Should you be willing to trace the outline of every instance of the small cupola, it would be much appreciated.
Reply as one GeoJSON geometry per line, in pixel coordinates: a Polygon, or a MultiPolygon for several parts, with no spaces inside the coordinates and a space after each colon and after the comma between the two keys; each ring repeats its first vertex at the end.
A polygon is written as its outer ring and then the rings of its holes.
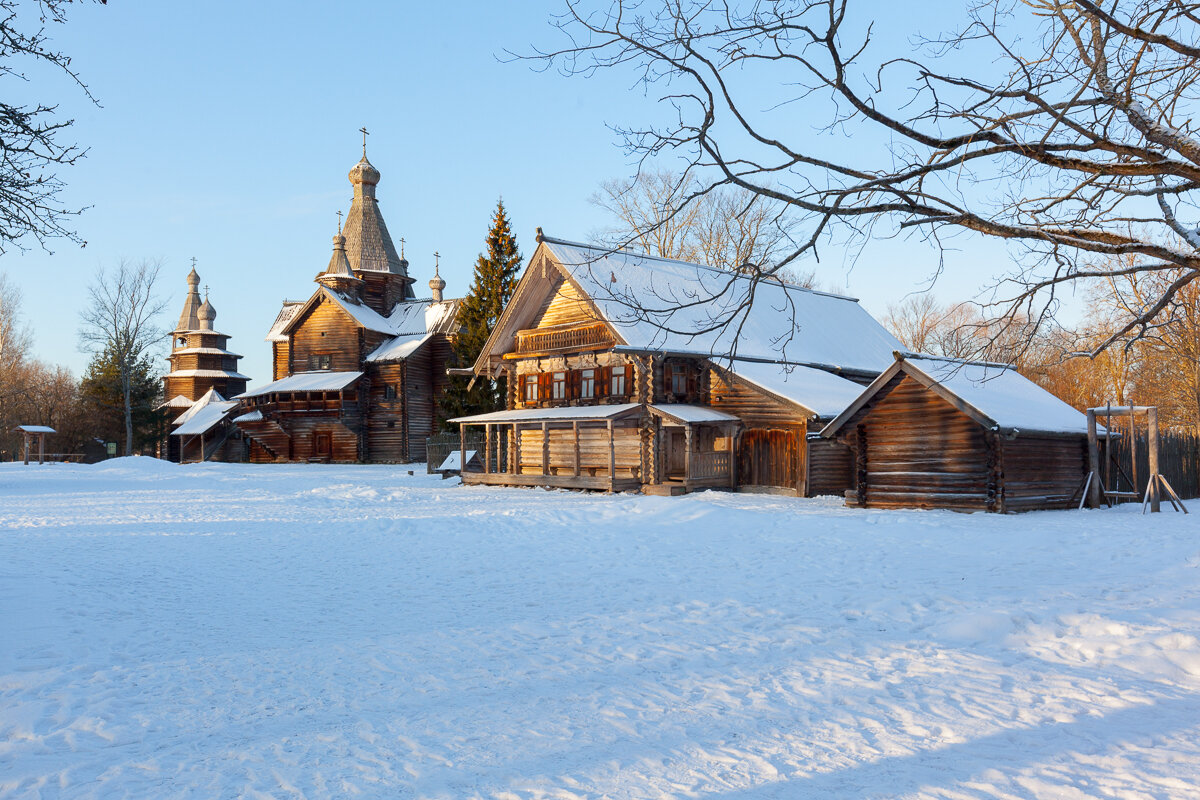
{"type": "Polygon", "coordinates": [[[435,277],[429,281],[429,286],[433,302],[438,303],[443,302],[443,292],[447,284],[440,276],[439,272],[440,266],[440,255],[435,253],[435,277]]]}

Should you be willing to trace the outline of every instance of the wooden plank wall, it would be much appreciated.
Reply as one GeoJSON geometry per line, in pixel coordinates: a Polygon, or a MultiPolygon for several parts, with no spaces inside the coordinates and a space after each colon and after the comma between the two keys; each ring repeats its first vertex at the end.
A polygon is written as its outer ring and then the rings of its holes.
{"type": "Polygon", "coordinates": [[[390,363],[371,367],[369,371],[368,409],[366,425],[367,429],[367,459],[373,462],[388,462],[395,463],[408,461],[403,421],[404,407],[404,365],[400,363],[390,363]],[[390,400],[385,398],[386,387],[390,385],[396,388],[396,396],[390,400]]]}
{"type": "Polygon", "coordinates": [[[530,328],[546,327],[563,324],[595,321],[596,318],[583,295],[559,274],[556,278],[554,291],[548,295],[534,317],[530,328]]]}
{"type": "Polygon", "coordinates": [[[866,440],[854,443],[858,453],[865,445],[866,479],[865,504],[870,507],[923,507],[968,510],[987,510],[989,478],[986,432],[980,425],[913,379],[902,373],[891,381],[859,423],[859,429],[866,440]]]}
{"type": "Polygon", "coordinates": [[[310,354],[329,354],[331,358],[330,371],[355,371],[360,369],[361,359],[360,352],[361,344],[358,326],[349,316],[334,304],[323,299],[303,317],[292,330],[289,364],[289,374],[309,371],[308,358],[310,354]]]}
{"type": "MultiPolygon", "coordinates": [[[[579,429],[580,464],[583,477],[609,475],[609,443],[607,426],[593,423],[581,423],[579,429]]],[[[617,477],[640,476],[641,438],[637,424],[618,423],[613,432],[617,477]]],[[[549,427],[549,475],[572,475],[574,466],[574,435],[571,427],[549,427]]],[[[540,426],[520,429],[520,474],[542,475],[543,440],[540,426]]]]}
{"type": "Polygon", "coordinates": [[[408,438],[407,461],[423,461],[426,456],[426,438],[434,434],[436,403],[434,368],[438,367],[444,376],[445,363],[435,364],[431,349],[427,344],[406,360],[405,398],[406,432],[408,438]]]}
{"type": "Polygon", "coordinates": [[[289,374],[290,362],[290,343],[286,340],[278,342],[272,342],[272,381],[276,381],[281,379],[289,374]]]}
{"type": "Polygon", "coordinates": [[[840,497],[844,495],[845,491],[854,488],[854,463],[853,452],[846,444],[832,440],[808,438],[808,458],[809,484],[807,488],[807,496],[835,495],[840,497]]]}
{"type": "Polygon", "coordinates": [[[1087,473],[1086,436],[1054,437],[1021,434],[1015,440],[1001,440],[1001,453],[1003,476],[1003,510],[1010,511],[1075,507],[1078,501],[1077,493],[1087,473]]]}

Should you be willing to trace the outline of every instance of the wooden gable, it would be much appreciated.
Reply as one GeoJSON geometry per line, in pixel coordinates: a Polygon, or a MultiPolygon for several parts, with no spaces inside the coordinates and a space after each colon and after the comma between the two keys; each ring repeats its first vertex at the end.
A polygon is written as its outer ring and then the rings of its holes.
{"type": "Polygon", "coordinates": [[[354,371],[360,369],[362,342],[359,323],[336,304],[327,299],[321,291],[313,299],[289,326],[289,373],[303,372],[321,369],[336,371],[354,371]]]}
{"type": "Polygon", "coordinates": [[[475,365],[476,374],[487,374],[507,355],[519,352],[531,355],[582,348],[606,349],[625,342],[603,318],[587,294],[554,259],[543,245],[539,245],[475,365]]]}

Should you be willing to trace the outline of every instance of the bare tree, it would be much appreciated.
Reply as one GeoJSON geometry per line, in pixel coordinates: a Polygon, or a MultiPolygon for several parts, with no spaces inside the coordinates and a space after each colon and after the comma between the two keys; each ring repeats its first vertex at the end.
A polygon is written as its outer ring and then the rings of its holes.
{"type": "MultiPolygon", "coordinates": [[[[22,249],[21,240],[30,235],[44,248],[50,238],[60,237],[81,245],[86,245],[69,225],[69,220],[83,211],[64,207],[58,196],[63,185],[56,172],[57,168],[75,164],[87,151],[61,138],[74,121],[56,116],[59,106],[42,102],[29,104],[0,102],[0,254],[12,244],[22,249]]],[[[27,67],[50,67],[79,87],[90,101],[96,102],[72,66],[70,57],[50,46],[46,24],[64,24],[70,0],[45,0],[22,4],[15,0],[0,0],[0,75],[28,82],[27,67]]]]}
{"type": "MultiPolygon", "coordinates": [[[[790,232],[791,222],[785,205],[735,187],[718,187],[702,194],[700,184],[693,177],[668,171],[646,170],[631,179],[606,181],[591,199],[592,204],[611,212],[617,223],[603,230],[595,237],[600,244],[611,248],[634,246],[649,254],[710,265],[722,269],[741,272],[746,264],[770,264],[791,248],[790,232]]],[[[814,275],[789,270],[778,277],[806,286],[812,286],[814,275]]]]}
{"type": "Polygon", "coordinates": [[[104,354],[116,369],[122,399],[125,431],[125,455],[132,454],[134,437],[132,399],[132,382],[139,363],[153,347],[161,343],[164,333],[154,322],[166,304],[155,296],[154,289],[162,264],[145,260],[135,265],[122,261],[113,271],[100,270],[89,288],[90,305],[81,315],[80,337],[85,349],[96,354],[104,354]]]}
{"type": "Polygon", "coordinates": [[[8,279],[7,275],[0,273],[0,440],[15,425],[20,423],[16,417],[20,407],[19,402],[25,390],[25,366],[30,346],[30,335],[21,313],[21,294],[19,288],[8,279]]]}
{"type": "Polygon", "coordinates": [[[969,7],[957,31],[890,49],[873,30],[871,4],[849,0],[787,0],[738,4],[713,0],[617,0],[592,10],[589,0],[568,0],[556,24],[570,39],[563,48],[535,52],[534,57],[571,75],[587,75],[599,69],[628,69],[673,108],[665,125],[625,128],[625,144],[645,159],[669,153],[684,160],[701,185],[691,201],[715,187],[731,186],[786,205],[807,227],[775,267],[795,263],[835,236],[861,242],[874,235],[917,235],[941,247],[946,237],[962,231],[998,238],[1024,249],[1018,268],[995,284],[992,302],[1030,338],[1058,311],[1060,296],[1078,282],[1138,273],[1169,272],[1176,276],[1126,315],[1094,353],[1129,335],[1139,336],[1199,273],[1200,138],[1195,125],[1200,58],[1200,4],[1171,0],[981,0],[969,7]],[[832,149],[820,134],[849,133],[869,146],[832,149]],[[821,129],[812,136],[779,109],[800,107],[821,129]],[[1114,255],[1130,259],[1128,266],[1112,265],[1114,255]]]}

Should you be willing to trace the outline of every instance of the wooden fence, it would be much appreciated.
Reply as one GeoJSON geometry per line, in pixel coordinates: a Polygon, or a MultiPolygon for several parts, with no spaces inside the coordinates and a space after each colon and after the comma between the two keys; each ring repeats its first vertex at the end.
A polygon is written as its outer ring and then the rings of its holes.
{"type": "MultiPolygon", "coordinates": [[[[1149,475],[1148,452],[1148,434],[1143,425],[1132,439],[1128,436],[1128,427],[1119,425],[1114,417],[1112,426],[1114,434],[1111,441],[1112,464],[1102,462],[1101,471],[1105,478],[1107,488],[1138,492],[1139,501],[1144,492],[1149,475]]],[[[1182,498],[1200,498],[1200,438],[1194,434],[1181,432],[1161,432],[1159,447],[1159,461],[1161,473],[1182,498]]],[[[1104,419],[1101,415],[1099,420],[1103,425],[1104,419]]],[[[1101,436],[1102,446],[1105,439],[1101,436]]]]}
{"type": "MultiPolygon", "coordinates": [[[[426,438],[427,454],[427,472],[432,473],[441,465],[449,454],[460,450],[460,438],[458,432],[445,432],[426,438]]],[[[493,429],[492,455],[489,472],[506,472],[509,431],[507,426],[495,425],[493,429]]],[[[477,427],[469,427],[465,438],[466,450],[476,450],[482,464],[486,450],[486,439],[484,431],[477,427]]]]}

